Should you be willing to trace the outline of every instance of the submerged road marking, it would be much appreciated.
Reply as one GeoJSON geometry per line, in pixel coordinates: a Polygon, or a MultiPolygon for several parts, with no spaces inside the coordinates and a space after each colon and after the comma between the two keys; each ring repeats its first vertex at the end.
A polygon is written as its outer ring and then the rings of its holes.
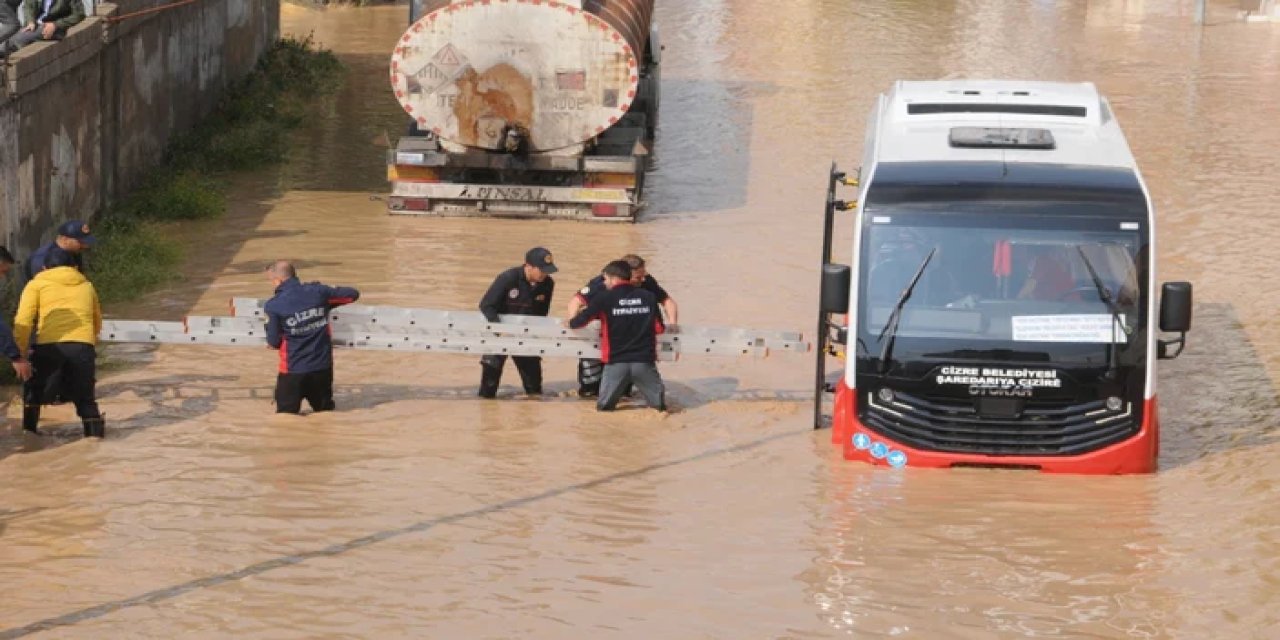
{"type": "Polygon", "coordinates": [[[690,456],[614,474],[593,480],[552,489],[537,494],[426,520],[400,528],[386,530],[312,551],[280,557],[247,566],[237,570],[155,590],[125,599],[117,600],[42,620],[20,627],[0,631],[0,640],[15,638],[95,619],[123,609],[170,600],[193,591],[217,586],[277,569],[299,564],[311,559],[334,556],[408,534],[426,531],[437,526],[510,510],[573,492],[596,487],[656,471],[702,460],[720,455],[748,451],[783,438],[814,432],[807,428],[801,431],[783,432],[738,445],[714,449],[690,456]]]}

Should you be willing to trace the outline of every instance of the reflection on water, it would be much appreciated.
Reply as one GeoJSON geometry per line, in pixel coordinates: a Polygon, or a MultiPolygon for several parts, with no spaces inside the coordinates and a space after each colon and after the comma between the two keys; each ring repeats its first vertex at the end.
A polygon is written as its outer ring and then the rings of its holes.
{"type": "Polygon", "coordinates": [[[136,366],[105,373],[100,387],[112,430],[105,443],[82,441],[70,408],[50,409],[50,436],[33,440],[12,426],[0,432],[0,582],[12,586],[0,604],[0,638],[48,630],[55,637],[571,637],[1262,638],[1279,636],[1277,523],[1280,333],[1269,275],[1280,272],[1272,210],[1280,146],[1280,28],[1231,21],[1233,2],[1212,2],[1209,29],[1194,29],[1186,0],[1027,2],[988,0],[687,0],[657,4],[664,44],[663,105],[649,213],[640,225],[392,218],[383,211],[384,152],[406,124],[386,86],[384,63],[407,18],[405,6],[284,10],[285,28],[331,46],[352,68],[345,87],[299,135],[289,166],[239,181],[226,220],[181,231],[195,239],[183,283],[114,313],[161,319],[224,312],[228,297],[268,295],[260,265],[279,256],[298,258],[304,278],[360,286],[368,302],[471,310],[496,271],[517,263],[529,245],[549,245],[561,266],[555,310],[606,261],[631,250],[646,256],[690,323],[804,329],[811,325],[825,172],[833,158],[854,167],[870,102],[896,78],[995,77],[1095,81],[1112,100],[1158,205],[1160,280],[1193,280],[1200,303],[1187,354],[1161,366],[1162,472],[1148,477],[1078,478],[976,470],[887,472],[845,462],[808,426],[809,361],[785,355],[758,361],[690,360],[664,366],[679,413],[665,420],[638,410],[603,417],[572,396],[574,363],[547,361],[548,399],[528,402],[509,388],[497,403],[472,398],[480,369],[474,357],[341,353],[337,365],[339,413],[300,418],[271,416],[274,353],[111,346],[113,358],[136,366]]]}

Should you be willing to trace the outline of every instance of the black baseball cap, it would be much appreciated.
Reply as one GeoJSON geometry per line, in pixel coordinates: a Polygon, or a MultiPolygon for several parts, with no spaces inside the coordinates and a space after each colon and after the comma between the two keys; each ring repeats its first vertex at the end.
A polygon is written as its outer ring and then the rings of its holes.
{"type": "Polygon", "coordinates": [[[90,228],[84,221],[76,220],[72,220],[64,223],[58,228],[58,234],[64,236],[77,240],[82,243],[88,245],[94,243],[95,239],[90,233],[90,228]]]}
{"type": "Polygon", "coordinates": [[[537,268],[545,273],[550,274],[554,273],[558,271],[558,267],[554,264],[553,257],[550,251],[542,247],[535,247],[527,252],[525,258],[526,264],[537,268]]]}

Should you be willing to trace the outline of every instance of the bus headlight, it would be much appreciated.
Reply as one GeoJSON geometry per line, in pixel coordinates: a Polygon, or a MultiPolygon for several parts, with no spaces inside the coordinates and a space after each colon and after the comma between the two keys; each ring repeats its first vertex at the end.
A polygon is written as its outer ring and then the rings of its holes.
{"type": "Polygon", "coordinates": [[[885,403],[892,403],[895,399],[894,391],[886,387],[882,387],[877,393],[878,398],[885,403]]]}
{"type": "Polygon", "coordinates": [[[1106,406],[1108,410],[1114,411],[1118,411],[1122,409],[1124,404],[1122,399],[1119,397],[1113,396],[1106,399],[1106,406]]]}

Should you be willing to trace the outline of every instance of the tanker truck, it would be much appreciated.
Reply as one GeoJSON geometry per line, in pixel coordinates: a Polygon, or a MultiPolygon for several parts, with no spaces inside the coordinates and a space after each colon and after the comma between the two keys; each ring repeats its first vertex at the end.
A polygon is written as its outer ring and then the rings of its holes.
{"type": "Polygon", "coordinates": [[[660,45],[651,24],[654,0],[411,0],[409,28],[397,42],[390,59],[390,79],[394,96],[410,119],[408,131],[387,154],[391,214],[582,219],[631,222],[642,203],[644,179],[658,118],[660,45]]]}

